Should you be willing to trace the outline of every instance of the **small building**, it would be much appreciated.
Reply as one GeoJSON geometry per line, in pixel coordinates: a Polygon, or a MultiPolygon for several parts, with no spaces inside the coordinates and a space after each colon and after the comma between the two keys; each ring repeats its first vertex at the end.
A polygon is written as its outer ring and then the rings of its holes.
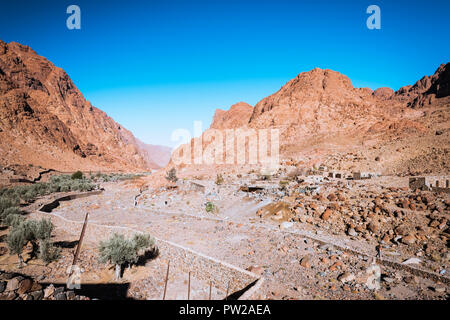
{"type": "Polygon", "coordinates": [[[409,177],[409,188],[412,190],[424,190],[450,193],[450,187],[449,176],[428,176],[424,177],[409,177]]]}
{"type": "Polygon", "coordinates": [[[377,177],[381,175],[380,173],[376,172],[354,172],[353,175],[353,180],[357,180],[370,179],[374,177],[377,177]]]}

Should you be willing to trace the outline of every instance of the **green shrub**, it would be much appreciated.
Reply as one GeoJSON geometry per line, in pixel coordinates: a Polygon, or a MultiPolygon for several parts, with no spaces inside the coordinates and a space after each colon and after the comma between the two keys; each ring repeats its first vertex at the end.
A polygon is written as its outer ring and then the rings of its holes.
{"type": "Polygon", "coordinates": [[[83,179],[83,173],[80,171],[76,171],[76,172],[72,174],[71,178],[72,180],[79,179],[83,179]]]}
{"type": "Polygon", "coordinates": [[[54,226],[51,221],[50,219],[46,219],[42,219],[37,221],[33,221],[34,223],[33,230],[35,239],[40,240],[49,239],[54,228],[54,226]]]}
{"type": "Polygon", "coordinates": [[[27,241],[25,233],[20,229],[15,228],[17,229],[13,229],[8,235],[7,238],[7,242],[10,252],[14,254],[21,254],[24,246],[26,245],[27,241]]]}
{"type": "Polygon", "coordinates": [[[51,262],[58,260],[60,257],[61,250],[53,245],[48,239],[46,239],[39,242],[39,249],[38,258],[42,260],[44,263],[48,264],[51,262]]]}
{"type": "Polygon", "coordinates": [[[98,248],[99,252],[99,261],[102,263],[110,262],[116,266],[116,280],[119,280],[121,268],[125,264],[132,264],[137,262],[139,257],[140,252],[154,245],[154,240],[149,235],[135,234],[132,239],[126,239],[124,235],[115,233],[106,241],[101,241],[98,248]]]}
{"type": "Polygon", "coordinates": [[[220,185],[224,183],[224,179],[222,175],[221,174],[217,174],[215,183],[216,185],[220,185]]]}
{"type": "Polygon", "coordinates": [[[165,177],[169,182],[173,182],[173,183],[177,182],[178,179],[176,175],[176,170],[177,169],[173,168],[171,169],[166,173],[166,177],[165,177]]]}
{"type": "Polygon", "coordinates": [[[54,227],[50,220],[43,219],[39,220],[23,220],[23,217],[16,215],[10,215],[7,217],[12,217],[10,223],[11,221],[12,228],[9,233],[7,238],[7,242],[11,252],[18,255],[19,259],[19,268],[24,263],[21,255],[23,248],[29,240],[33,243],[33,249],[38,244],[43,246],[41,251],[43,255],[48,255],[44,258],[46,259],[50,257],[56,258],[56,252],[52,251],[53,249],[47,244],[43,244],[46,240],[48,243],[51,236],[51,233],[54,227]],[[15,217],[21,217],[19,218],[13,218],[15,217]]]}
{"type": "Polygon", "coordinates": [[[216,213],[218,212],[218,208],[211,202],[207,202],[206,206],[205,208],[206,212],[211,213],[216,213]]]}
{"type": "Polygon", "coordinates": [[[11,254],[17,254],[19,259],[19,269],[24,263],[23,259],[21,255],[24,247],[26,245],[27,241],[25,234],[22,229],[15,228],[8,234],[7,239],[7,243],[11,254]]]}
{"type": "Polygon", "coordinates": [[[0,212],[0,220],[1,222],[5,222],[8,216],[16,215],[20,215],[21,213],[20,209],[16,207],[10,207],[0,212]]]}
{"type": "Polygon", "coordinates": [[[25,218],[21,215],[14,214],[10,214],[4,219],[4,223],[8,226],[12,227],[16,227],[25,221],[25,218]]]}
{"type": "Polygon", "coordinates": [[[143,234],[137,233],[133,235],[132,241],[134,244],[136,252],[139,253],[140,251],[153,246],[155,243],[154,239],[148,234],[143,234]]]}
{"type": "Polygon", "coordinates": [[[4,195],[0,197],[0,213],[9,208],[12,207],[16,206],[18,203],[18,201],[14,197],[4,195]]]}

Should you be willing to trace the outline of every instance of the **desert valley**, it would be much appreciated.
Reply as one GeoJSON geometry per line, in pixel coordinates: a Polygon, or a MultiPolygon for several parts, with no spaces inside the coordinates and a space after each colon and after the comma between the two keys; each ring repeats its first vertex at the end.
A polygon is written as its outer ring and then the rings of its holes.
{"type": "Polygon", "coordinates": [[[442,61],[435,72],[395,91],[389,88],[356,88],[348,77],[336,71],[317,68],[299,74],[274,93],[253,105],[239,101],[227,110],[217,109],[209,129],[173,151],[168,147],[146,144],[84,98],[66,72],[23,44],[0,42],[0,300],[167,299],[306,299],[376,299],[447,300],[449,295],[450,133],[450,62],[442,61]],[[240,146],[235,144],[242,132],[259,132],[270,129],[278,132],[278,162],[268,168],[257,155],[255,163],[250,161],[251,137],[240,146]],[[232,145],[222,149],[212,163],[195,162],[212,145],[211,137],[232,132],[232,145]],[[114,242],[134,247],[133,256],[119,259],[114,242]],[[243,152],[245,161],[225,162],[228,152],[243,152]],[[175,161],[183,154],[185,162],[175,161]]]}

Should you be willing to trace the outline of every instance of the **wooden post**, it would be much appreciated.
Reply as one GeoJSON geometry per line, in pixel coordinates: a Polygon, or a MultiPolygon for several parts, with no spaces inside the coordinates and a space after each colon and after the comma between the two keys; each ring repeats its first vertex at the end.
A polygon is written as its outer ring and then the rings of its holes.
{"type": "Polygon", "coordinates": [[[72,266],[76,265],[81,247],[85,232],[87,224],[88,218],[89,213],[87,211],[84,222],[80,236],[77,246],[74,256],[72,264],[72,266]]]}
{"type": "Polygon", "coordinates": [[[170,261],[168,261],[167,271],[166,275],[165,284],[163,296],[163,300],[165,300],[167,287],[168,277],[169,275],[170,261]]]}
{"type": "Polygon", "coordinates": [[[225,300],[229,299],[228,298],[229,290],[229,282],[228,280],[227,287],[227,288],[225,300]]]}
{"type": "Polygon", "coordinates": [[[212,281],[210,281],[209,296],[209,300],[211,300],[212,294],[212,281]]]}
{"type": "Polygon", "coordinates": [[[188,281],[188,296],[187,300],[190,300],[190,288],[191,276],[191,272],[189,272],[188,281]]]}

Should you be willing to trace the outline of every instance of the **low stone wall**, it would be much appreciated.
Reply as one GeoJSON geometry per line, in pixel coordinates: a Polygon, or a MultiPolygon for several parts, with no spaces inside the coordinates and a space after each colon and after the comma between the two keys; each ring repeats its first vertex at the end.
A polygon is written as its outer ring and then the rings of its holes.
{"type": "MultiPolygon", "coordinates": [[[[191,272],[194,277],[207,283],[211,281],[214,287],[224,292],[228,291],[229,295],[246,287],[253,282],[259,279],[259,276],[251,272],[217,259],[169,241],[156,238],[156,245],[159,250],[160,257],[170,262],[171,267],[176,266],[178,270],[187,273],[191,272]]],[[[124,226],[106,225],[100,224],[94,221],[88,221],[86,232],[86,237],[97,241],[104,240],[111,236],[115,231],[130,237],[135,233],[140,233],[144,231],[124,226]]],[[[84,221],[73,221],[54,213],[47,213],[57,219],[61,219],[68,228],[68,224],[77,224],[82,225],[84,221]]]]}
{"type": "Polygon", "coordinates": [[[205,283],[213,282],[213,286],[226,292],[229,284],[228,292],[230,294],[243,288],[258,279],[258,276],[248,271],[229,264],[227,263],[180,246],[159,240],[157,244],[160,250],[161,257],[167,260],[169,260],[171,265],[176,265],[182,270],[187,273],[189,272],[198,279],[207,282],[205,283]]]}
{"type": "Polygon", "coordinates": [[[100,194],[104,191],[102,190],[96,190],[98,191],[93,191],[82,193],[77,193],[68,195],[58,198],[51,202],[44,205],[40,208],[40,211],[50,213],[51,211],[59,206],[60,202],[64,201],[68,201],[87,197],[100,194]]]}

